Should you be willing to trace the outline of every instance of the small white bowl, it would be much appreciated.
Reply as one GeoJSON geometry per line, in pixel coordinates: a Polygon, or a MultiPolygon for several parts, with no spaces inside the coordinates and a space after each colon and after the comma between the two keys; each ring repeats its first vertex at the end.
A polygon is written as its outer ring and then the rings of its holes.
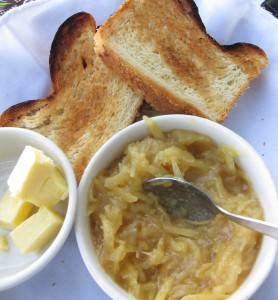
{"type": "MultiPolygon", "coordinates": [[[[43,151],[48,156],[52,158],[61,168],[65,176],[69,190],[69,195],[66,203],[58,207],[65,216],[62,227],[54,240],[40,252],[22,255],[8,236],[10,248],[8,252],[0,251],[0,290],[5,290],[21,283],[30,278],[41,270],[57,253],[61,249],[69,234],[74,222],[76,210],[77,190],[77,185],[74,173],[70,163],[63,152],[50,140],[43,136],[30,130],[18,128],[13,128],[7,127],[5,128],[0,128],[0,195],[1,198],[8,189],[7,180],[11,172],[23,150],[26,145],[30,145],[43,151]]],[[[9,233],[1,228],[0,233],[9,233]]]]}
{"type": "MultiPolygon", "coordinates": [[[[78,244],[82,257],[87,268],[91,275],[101,288],[113,299],[118,300],[133,299],[108,276],[98,261],[92,240],[88,216],[86,212],[87,208],[89,190],[93,179],[103,169],[109,166],[123,151],[128,144],[137,140],[140,140],[150,134],[145,122],[141,121],[124,129],[115,135],[105,143],[93,157],[87,167],[82,177],[78,190],[78,195],[79,201],[77,209],[77,217],[75,225],[75,230],[78,244]]],[[[261,158],[247,142],[235,133],[221,125],[205,119],[193,116],[181,115],[167,115],[153,118],[153,119],[163,131],[170,131],[174,129],[183,129],[196,131],[208,135],[218,144],[226,144],[237,150],[239,154],[238,162],[248,175],[258,196],[264,211],[266,221],[278,224],[278,218],[277,214],[278,208],[276,189],[271,177],[264,163],[261,158]]],[[[229,297],[229,300],[245,300],[251,297],[260,286],[268,275],[272,267],[275,260],[277,249],[277,241],[271,237],[264,236],[258,256],[254,265],[249,275],[242,285],[229,297]]]]}

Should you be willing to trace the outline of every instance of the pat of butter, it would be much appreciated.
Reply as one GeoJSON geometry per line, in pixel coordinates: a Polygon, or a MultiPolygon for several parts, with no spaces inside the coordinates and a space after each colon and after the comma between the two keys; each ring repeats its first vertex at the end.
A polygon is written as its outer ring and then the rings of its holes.
{"type": "Polygon", "coordinates": [[[39,251],[51,241],[58,233],[63,223],[64,217],[58,213],[52,210],[45,207],[40,207],[38,212],[34,214],[18,226],[10,233],[11,237],[15,244],[23,254],[35,251],[39,251]]]}
{"type": "Polygon", "coordinates": [[[66,199],[68,195],[68,190],[65,178],[61,173],[58,167],[51,158],[45,155],[42,151],[31,146],[26,146],[23,151],[17,163],[9,177],[7,182],[12,196],[32,203],[39,207],[43,206],[50,207],[54,206],[58,201],[66,199]]]}
{"type": "Polygon", "coordinates": [[[58,201],[67,199],[68,194],[68,190],[66,182],[63,176],[58,168],[56,167],[51,174],[51,175],[41,186],[39,190],[36,195],[36,197],[31,200],[35,205],[39,206],[39,207],[43,205],[50,208],[54,206],[58,201]]]}
{"type": "Polygon", "coordinates": [[[9,191],[6,192],[6,193],[0,201],[0,226],[4,227],[8,229],[13,229],[30,216],[31,213],[34,205],[28,202],[25,202],[11,196],[9,191]]]}
{"type": "Polygon", "coordinates": [[[7,237],[3,235],[0,235],[0,251],[7,251],[9,247],[7,237]]]}

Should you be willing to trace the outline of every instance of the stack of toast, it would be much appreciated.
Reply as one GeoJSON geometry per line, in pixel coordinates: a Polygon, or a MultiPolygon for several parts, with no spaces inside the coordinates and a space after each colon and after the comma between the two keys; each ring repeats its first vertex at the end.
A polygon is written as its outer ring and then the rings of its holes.
{"type": "Polygon", "coordinates": [[[61,148],[70,160],[78,182],[79,182],[86,166],[92,156],[101,146],[104,142],[121,129],[132,123],[142,102],[142,98],[133,92],[133,90],[116,75],[110,71],[94,52],[94,37],[96,30],[96,25],[92,15],[85,13],[78,13],[65,21],[56,33],[52,44],[49,62],[52,85],[52,92],[47,98],[25,102],[15,105],[3,112],[0,118],[0,126],[10,126],[31,129],[51,139],[61,148]]]}
{"type": "Polygon", "coordinates": [[[223,121],[240,96],[246,89],[252,79],[258,76],[267,63],[267,58],[263,50],[253,44],[241,43],[225,46],[220,45],[208,35],[200,17],[195,3],[191,0],[168,0],[163,2],[156,0],[126,0],[97,31],[93,16],[84,12],[73,15],[62,24],[55,35],[51,48],[49,63],[52,83],[52,92],[47,98],[20,103],[6,110],[0,117],[0,126],[13,126],[26,128],[39,132],[54,141],[67,155],[73,167],[78,183],[89,160],[105,141],[120,130],[138,119],[138,115],[168,114],[172,113],[193,114],[219,122],[223,121]]]}

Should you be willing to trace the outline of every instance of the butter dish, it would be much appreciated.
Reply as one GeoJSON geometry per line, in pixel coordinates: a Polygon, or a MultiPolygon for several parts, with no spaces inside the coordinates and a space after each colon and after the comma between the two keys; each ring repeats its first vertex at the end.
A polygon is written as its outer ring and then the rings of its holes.
{"type": "MultiPolygon", "coordinates": [[[[16,128],[8,128],[0,128],[0,199],[6,198],[7,191],[9,191],[8,180],[26,146],[42,150],[46,157],[58,167],[65,180],[68,192],[68,196],[63,201],[53,204],[53,209],[48,209],[44,204],[41,208],[37,207],[37,212],[30,217],[18,225],[17,222],[22,216],[20,210],[22,206],[18,206],[18,216],[10,216],[11,223],[7,224],[17,229],[11,229],[7,226],[0,226],[0,233],[2,244],[2,250],[0,250],[0,291],[17,285],[33,276],[37,273],[51,261],[61,248],[65,242],[69,234],[74,222],[76,208],[77,186],[74,173],[68,160],[62,151],[52,141],[37,133],[29,130],[16,128]],[[53,222],[48,220],[41,225],[35,222],[37,218],[41,219],[45,214],[47,219],[49,216],[53,218],[53,222]],[[45,239],[47,243],[40,242],[39,239],[45,239]],[[15,231],[15,240],[11,233],[15,231]],[[19,243],[20,247],[16,245],[15,241],[19,243]],[[26,226],[21,225],[26,222],[26,226]],[[39,211],[45,211],[43,214],[39,211]]],[[[30,183],[31,173],[26,177],[29,181],[28,190],[32,188],[32,182],[30,183]]],[[[30,202],[25,202],[21,205],[37,206],[30,202]]],[[[33,177],[40,177],[41,174],[37,173],[33,177]]],[[[38,182],[34,182],[33,186],[36,188],[38,182]]],[[[20,174],[14,172],[14,175],[19,176],[20,180],[20,174]]],[[[12,178],[15,182],[17,178],[12,178]]],[[[8,205],[6,210],[10,210],[8,205]]]]}

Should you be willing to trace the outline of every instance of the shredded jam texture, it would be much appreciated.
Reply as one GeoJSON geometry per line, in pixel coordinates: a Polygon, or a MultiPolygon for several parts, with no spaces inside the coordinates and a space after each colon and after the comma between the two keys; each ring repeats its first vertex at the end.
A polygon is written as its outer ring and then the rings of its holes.
{"type": "Polygon", "coordinates": [[[238,225],[219,215],[207,224],[193,225],[182,219],[171,219],[159,204],[157,198],[143,190],[142,183],[151,178],[171,175],[191,182],[210,195],[217,203],[230,212],[263,220],[263,211],[247,176],[236,162],[237,154],[234,150],[224,145],[219,147],[207,136],[194,132],[182,130],[175,130],[171,132],[155,135],[160,138],[147,137],[141,141],[129,144],[122,156],[108,168],[100,173],[93,181],[88,209],[90,216],[92,233],[99,261],[105,270],[120,286],[137,299],[181,299],[186,300],[225,299],[237,289],[247,276],[256,258],[261,242],[261,235],[238,225]]]}

